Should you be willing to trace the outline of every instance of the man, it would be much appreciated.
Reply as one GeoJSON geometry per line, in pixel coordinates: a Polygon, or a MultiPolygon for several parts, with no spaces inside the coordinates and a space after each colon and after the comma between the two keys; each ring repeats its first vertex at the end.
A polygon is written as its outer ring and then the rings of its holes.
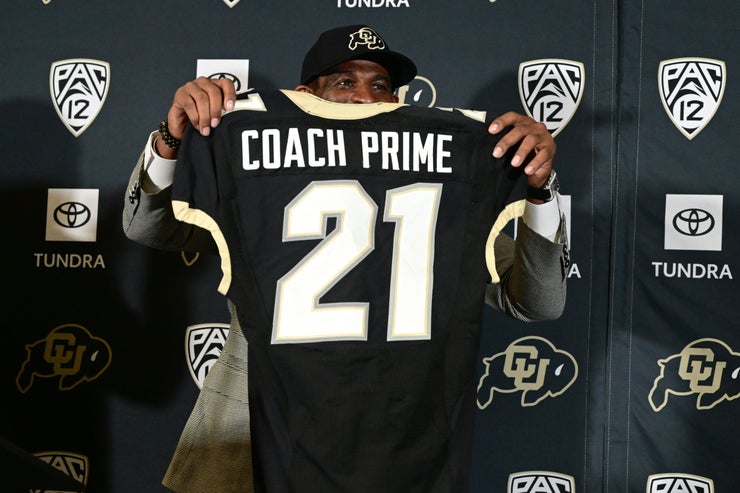
{"type": "MultiPolygon", "coordinates": [[[[490,131],[495,134],[510,130],[498,140],[492,154],[497,157],[512,155],[512,166],[524,166],[531,192],[516,241],[500,235],[495,244],[496,270],[502,274],[499,282],[488,285],[487,302],[520,320],[549,320],[561,315],[565,298],[565,273],[562,266],[568,262],[558,208],[550,182],[555,145],[545,126],[523,115],[508,113],[491,122],[490,131]]],[[[249,444],[246,381],[246,345],[234,306],[229,303],[232,330],[219,362],[211,369],[163,483],[177,492],[252,492],[251,475],[252,460],[249,444]]],[[[170,203],[170,189],[177,150],[188,125],[193,125],[205,137],[219,124],[223,109],[232,110],[237,97],[230,81],[199,78],[179,88],[159,133],[153,133],[132,175],[123,216],[124,230],[129,238],[153,247],[177,250],[215,251],[215,245],[208,231],[175,221],[170,203]]],[[[395,90],[413,80],[417,69],[410,59],[390,49],[383,39],[367,26],[355,25],[332,29],[322,34],[305,57],[298,92],[309,93],[328,101],[343,103],[398,102],[395,90]]],[[[271,457],[254,457],[254,463],[263,468],[271,457]]],[[[464,471],[455,471],[451,476],[467,478],[464,471]]],[[[268,491],[275,485],[259,484],[268,491]]],[[[358,484],[356,491],[364,491],[364,486],[358,484]]],[[[440,480],[440,486],[452,479],[440,480]]]]}

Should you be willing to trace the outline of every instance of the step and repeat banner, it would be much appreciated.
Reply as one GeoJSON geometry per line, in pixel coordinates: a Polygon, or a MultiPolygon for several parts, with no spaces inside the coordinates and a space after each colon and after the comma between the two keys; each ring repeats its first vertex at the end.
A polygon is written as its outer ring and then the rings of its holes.
{"type": "Polygon", "coordinates": [[[204,378],[230,334],[225,300],[216,290],[221,275],[217,259],[203,255],[153,250],[125,238],[120,221],[128,179],[148,136],[166,115],[176,88],[197,75],[233,78],[239,90],[297,86],[303,55],[322,30],[361,22],[375,28],[393,49],[414,58],[420,73],[398,92],[401,101],[415,105],[485,110],[488,120],[511,109],[545,122],[559,146],[556,160],[572,252],[566,310],[559,320],[524,324],[486,307],[479,362],[478,407],[471,492],[544,493],[582,492],[723,493],[740,492],[740,422],[740,292],[736,280],[740,250],[740,167],[737,163],[740,63],[737,47],[740,4],[731,0],[684,1],[476,0],[319,0],[315,1],[189,0],[144,1],[14,0],[5,4],[0,21],[0,145],[3,227],[2,255],[4,334],[0,362],[1,491],[165,492],[161,481],[204,378]],[[61,484],[58,479],[72,478],[85,488],[61,484]]]}

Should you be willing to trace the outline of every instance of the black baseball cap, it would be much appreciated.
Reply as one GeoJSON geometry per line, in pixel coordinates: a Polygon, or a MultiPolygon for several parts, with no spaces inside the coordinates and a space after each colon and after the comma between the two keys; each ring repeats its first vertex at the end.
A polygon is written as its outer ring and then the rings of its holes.
{"type": "Polygon", "coordinates": [[[380,35],[373,29],[365,25],[360,24],[334,28],[322,33],[307,53],[303,62],[301,76],[301,84],[308,84],[326,71],[346,61],[359,59],[372,61],[381,65],[388,71],[391,78],[391,83],[394,89],[402,86],[413,80],[417,72],[416,66],[411,59],[397,52],[392,51],[380,35]]]}

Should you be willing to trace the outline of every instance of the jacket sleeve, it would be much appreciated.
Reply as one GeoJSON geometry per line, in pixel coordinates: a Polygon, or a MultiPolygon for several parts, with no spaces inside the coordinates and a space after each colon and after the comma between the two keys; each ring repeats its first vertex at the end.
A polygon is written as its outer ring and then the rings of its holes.
{"type": "MultiPolygon", "coordinates": [[[[501,273],[500,282],[487,285],[485,302],[506,314],[523,321],[538,321],[553,320],[559,318],[564,310],[566,298],[566,280],[569,255],[566,245],[561,241],[551,241],[535,232],[519,218],[516,240],[503,234],[498,235],[494,245],[497,271],[501,273]]],[[[561,222],[561,232],[565,228],[561,222]]]]}
{"type": "Polygon", "coordinates": [[[203,229],[177,220],[173,214],[171,200],[171,188],[167,187],[156,193],[148,193],[142,190],[142,184],[145,177],[144,165],[146,152],[142,152],[131,175],[126,190],[123,207],[122,220],[123,231],[127,238],[150,247],[165,250],[211,253],[216,253],[216,247],[209,232],[203,229]]]}

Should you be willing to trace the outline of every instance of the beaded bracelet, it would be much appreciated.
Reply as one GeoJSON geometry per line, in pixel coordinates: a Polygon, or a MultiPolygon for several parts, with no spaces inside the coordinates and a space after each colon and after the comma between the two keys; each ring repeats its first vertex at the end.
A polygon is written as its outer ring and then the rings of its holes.
{"type": "Polygon", "coordinates": [[[172,149],[178,149],[181,143],[181,140],[177,139],[170,134],[168,127],[168,123],[167,119],[163,119],[160,124],[159,128],[159,132],[162,139],[167,146],[172,149]]]}

